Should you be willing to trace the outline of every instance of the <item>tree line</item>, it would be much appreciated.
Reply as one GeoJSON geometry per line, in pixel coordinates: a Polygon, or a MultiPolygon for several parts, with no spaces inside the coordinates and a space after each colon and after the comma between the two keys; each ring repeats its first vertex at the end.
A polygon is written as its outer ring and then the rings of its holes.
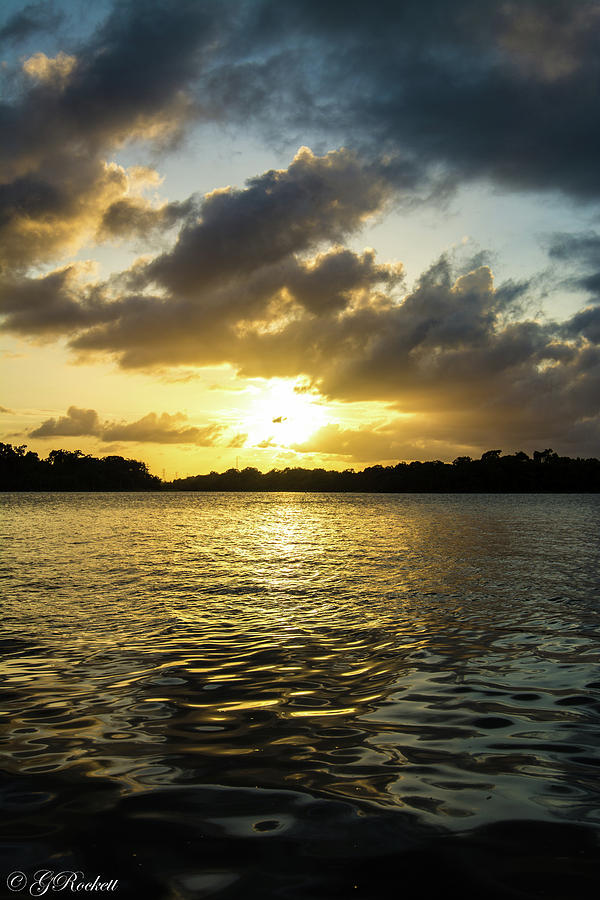
{"type": "Polygon", "coordinates": [[[594,458],[588,459],[561,457],[550,449],[534,452],[532,458],[523,452],[502,456],[500,450],[488,450],[477,461],[466,456],[458,457],[451,464],[440,461],[401,463],[389,466],[374,465],[357,472],[351,469],[340,471],[297,468],[275,469],[263,474],[255,468],[230,469],[223,473],[214,472],[176,480],[165,486],[168,490],[201,491],[279,491],[388,492],[600,492],[600,461],[594,458]]]}
{"type": "Polygon", "coordinates": [[[162,488],[162,481],[149,473],[146,464],[138,460],[126,459],[120,456],[108,456],[98,459],[79,451],[52,450],[46,459],[40,459],[37,453],[27,450],[25,445],[14,447],[10,444],[0,443],[0,491],[125,491],[158,490],[162,488]]]}
{"type": "Polygon", "coordinates": [[[536,450],[531,457],[522,452],[502,456],[501,450],[489,450],[478,459],[460,455],[451,464],[440,461],[401,463],[391,466],[369,466],[361,471],[293,468],[275,469],[264,473],[251,467],[163,481],[150,473],[144,462],[119,456],[106,456],[98,459],[79,450],[52,450],[44,460],[26,447],[0,443],[0,491],[283,491],[444,492],[485,493],[577,492],[600,491],[600,460],[558,456],[553,450],[536,450]]]}
{"type": "Polygon", "coordinates": [[[326,492],[516,492],[600,492],[600,461],[596,458],[572,458],[560,456],[551,449],[535,451],[531,457],[522,451],[502,457],[500,449],[487,451],[478,460],[462,455],[449,464],[439,461],[400,463],[390,466],[374,465],[359,471],[294,468],[274,469],[266,473],[250,467],[187,477],[166,482],[150,474],[145,463],[117,456],[95,458],[80,451],[52,450],[46,460],[20,446],[0,443],[0,491],[130,491],[153,490],[184,491],[303,491],[326,492]]]}

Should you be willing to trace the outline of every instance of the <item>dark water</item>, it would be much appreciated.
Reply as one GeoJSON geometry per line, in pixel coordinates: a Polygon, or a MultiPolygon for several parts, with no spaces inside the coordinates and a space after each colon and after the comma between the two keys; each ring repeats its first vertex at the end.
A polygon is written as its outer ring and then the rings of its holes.
{"type": "Polygon", "coordinates": [[[596,895],[600,868],[598,842],[600,823],[600,496],[516,496],[251,494],[2,495],[2,689],[2,889],[9,871],[80,870],[89,878],[120,879],[113,896],[159,898],[361,898],[379,897],[576,898],[596,895]]]}

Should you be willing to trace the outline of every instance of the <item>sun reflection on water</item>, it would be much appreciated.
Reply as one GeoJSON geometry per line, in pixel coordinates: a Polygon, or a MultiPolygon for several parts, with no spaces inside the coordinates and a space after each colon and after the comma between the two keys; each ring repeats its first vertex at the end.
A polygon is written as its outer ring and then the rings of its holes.
{"type": "MultiPolygon", "coordinates": [[[[588,603],[598,561],[587,519],[578,518],[566,497],[558,515],[536,530],[537,506],[520,519],[509,506],[476,499],[374,497],[282,494],[155,497],[66,497],[54,507],[42,554],[37,539],[12,544],[13,579],[5,605],[6,653],[0,672],[10,693],[2,733],[11,743],[8,770],[24,775],[78,772],[85,778],[111,778],[128,794],[187,784],[303,791],[313,796],[350,799],[357,808],[407,809],[424,822],[464,825],[489,821],[517,804],[521,816],[583,815],[596,822],[591,773],[579,758],[593,755],[597,725],[598,612],[588,603]],[[575,571],[571,551],[574,534],[583,550],[575,571]],[[86,549],[69,538],[83,528],[90,537],[86,549]],[[98,502],[111,514],[98,515],[98,502]]],[[[45,525],[38,498],[13,509],[15,534],[45,525]]]]}

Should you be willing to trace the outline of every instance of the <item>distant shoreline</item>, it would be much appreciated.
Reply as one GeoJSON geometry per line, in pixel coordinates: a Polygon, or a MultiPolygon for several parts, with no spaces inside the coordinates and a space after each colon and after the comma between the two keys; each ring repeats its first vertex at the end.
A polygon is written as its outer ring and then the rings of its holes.
{"type": "Polygon", "coordinates": [[[0,494],[132,494],[279,494],[283,493],[296,494],[300,493],[342,495],[413,495],[484,496],[494,495],[503,496],[509,495],[518,496],[569,495],[592,494],[600,493],[600,489],[584,489],[504,490],[491,489],[485,490],[424,490],[358,490],[294,489],[290,488],[274,489],[189,489],[175,490],[167,488],[151,489],[30,489],[11,489],[1,488],[0,494]]]}
{"type": "Polygon", "coordinates": [[[378,493],[497,494],[600,493],[600,461],[596,458],[589,459],[562,457],[550,449],[535,451],[531,458],[523,452],[502,456],[500,450],[487,451],[477,461],[465,456],[448,463],[437,460],[425,462],[398,463],[392,466],[371,466],[359,471],[293,468],[275,469],[265,473],[250,467],[187,477],[168,482],[150,474],[145,463],[117,456],[96,458],[79,451],[52,450],[45,460],[23,447],[0,443],[0,492],[67,492],[114,493],[146,491],[178,492],[226,492],[378,493]]]}

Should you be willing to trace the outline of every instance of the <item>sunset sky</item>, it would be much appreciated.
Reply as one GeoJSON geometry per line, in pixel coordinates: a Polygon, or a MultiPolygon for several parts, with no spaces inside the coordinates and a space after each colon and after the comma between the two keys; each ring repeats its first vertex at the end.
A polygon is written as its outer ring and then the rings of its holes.
{"type": "Polygon", "coordinates": [[[600,2],[581,0],[373,0],[255,0],[20,3],[4,0],[0,14],[0,313],[2,317],[0,440],[27,446],[44,456],[54,447],[143,459],[154,473],[170,478],[236,466],[353,468],[411,460],[552,448],[564,456],[600,455],[600,2]]]}

